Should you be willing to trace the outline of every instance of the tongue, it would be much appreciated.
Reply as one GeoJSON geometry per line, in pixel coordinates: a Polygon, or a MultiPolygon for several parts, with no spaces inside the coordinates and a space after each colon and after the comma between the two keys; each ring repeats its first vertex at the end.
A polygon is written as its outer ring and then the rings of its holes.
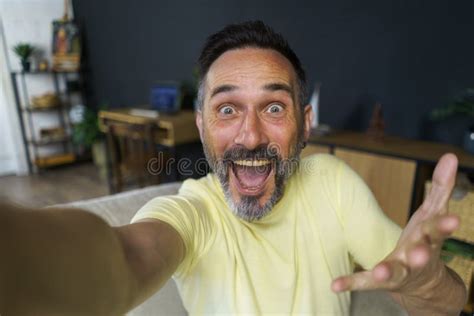
{"type": "Polygon", "coordinates": [[[248,188],[252,188],[260,186],[263,184],[268,175],[271,170],[271,167],[264,168],[260,167],[258,168],[254,167],[242,166],[235,165],[234,171],[241,185],[248,188]]]}

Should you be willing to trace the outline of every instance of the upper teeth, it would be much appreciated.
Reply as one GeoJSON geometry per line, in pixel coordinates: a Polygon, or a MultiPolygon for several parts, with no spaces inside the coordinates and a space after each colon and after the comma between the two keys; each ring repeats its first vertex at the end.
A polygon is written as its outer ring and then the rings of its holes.
{"type": "Polygon", "coordinates": [[[270,162],[269,160],[238,160],[233,162],[235,163],[235,164],[243,166],[249,166],[254,167],[263,166],[271,163],[270,162]]]}

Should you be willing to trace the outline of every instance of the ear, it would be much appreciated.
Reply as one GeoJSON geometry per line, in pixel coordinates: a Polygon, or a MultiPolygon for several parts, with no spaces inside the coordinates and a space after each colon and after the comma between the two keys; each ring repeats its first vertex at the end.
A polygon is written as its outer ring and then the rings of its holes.
{"type": "Polygon", "coordinates": [[[202,143],[203,141],[203,125],[202,110],[198,109],[196,112],[196,118],[195,116],[196,125],[198,129],[201,141],[202,143]]]}
{"type": "Polygon", "coordinates": [[[311,105],[309,105],[309,104],[305,106],[304,111],[304,122],[303,120],[304,128],[304,141],[306,142],[308,139],[311,133],[311,125],[313,118],[313,113],[311,105]]]}

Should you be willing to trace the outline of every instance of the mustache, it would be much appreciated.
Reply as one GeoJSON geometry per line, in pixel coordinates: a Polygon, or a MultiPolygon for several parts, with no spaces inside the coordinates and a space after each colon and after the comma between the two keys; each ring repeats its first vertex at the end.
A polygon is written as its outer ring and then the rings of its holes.
{"type": "Polygon", "coordinates": [[[275,162],[281,159],[279,146],[275,144],[262,144],[251,150],[250,150],[240,145],[235,146],[225,151],[220,161],[224,163],[229,163],[238,160],[259,160],[266,159],[275,162]]]}

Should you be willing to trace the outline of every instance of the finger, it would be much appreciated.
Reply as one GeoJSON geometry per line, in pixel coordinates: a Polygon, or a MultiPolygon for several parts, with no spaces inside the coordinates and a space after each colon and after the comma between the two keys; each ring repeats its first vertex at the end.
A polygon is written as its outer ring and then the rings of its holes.
{"type": "Polygon", "coordinates": [[[434,170],[432,181],[432,186],[427,198],[425,200],[422,207],[429,213],[438,213],[443,214],[447,213],[447,203],[454,186],[458,162],[457,157],[453,154],[445,154],[440,159],[434,170]]]}
{"type": "Polygon", "coordinates": [[[446,239],[460,226],[460,220],[458,216],[454,215],[445,215],[436,217],[431,220],[424,222],[422,226],[423,236],[423,240],[427,242],[432,248],[441,248],[444,241],[446,239]]]}
{"type": "Polygon", "coordinates": [[[359,291],[381,289],[394,289],[400,287],[408,274],[408,269],[401,262],[395,261],[390,261],[388,262],[383,262],[379,264],[371,271],[365,271],[346,276],[340,277],[333,281],[331,287],[334,292],[353,291],[359,291]]]}
{"type": "Polygon", "coordinates": [[[408,251],[407,257],[408,265],[411,270],[418,269],[422,268],[427,265],[431,257],[432,253],[431,249],[428,244],[421,243],[419,243],[415,245],[408,251]]]}
{"type": "Polygon", "coordinates": [[[331,285],[331,289],[335,292],[339,292],[355,290],[360,289],[368,289],[373,288],[374,281],[370,271],[361,271],[363,272],[358,272],[351,275],[345,276],[340,277],[334,280],[331,285]]]}

